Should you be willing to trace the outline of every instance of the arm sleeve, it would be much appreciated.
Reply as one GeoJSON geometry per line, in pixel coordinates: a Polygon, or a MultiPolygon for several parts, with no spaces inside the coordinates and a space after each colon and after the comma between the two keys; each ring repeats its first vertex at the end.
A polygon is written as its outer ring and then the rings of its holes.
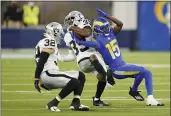
{"type": "Polygon", "coordinates": [[[78,39],[75,38],[76,42],[77,43],[81,45],[87,46],[87,47],[100,48],[100,44],[98,42],[88,41],[82,41],[78,39]]]}
{"type": "Polygon", "coordinates": [[[38,78],[39,80],[41,72],[43,71],[44,65],[46,63],[49,56],[49,53],[45,52],[41,52],[39,60],[36,67],[35,74],[35,78],[38,78]]]}

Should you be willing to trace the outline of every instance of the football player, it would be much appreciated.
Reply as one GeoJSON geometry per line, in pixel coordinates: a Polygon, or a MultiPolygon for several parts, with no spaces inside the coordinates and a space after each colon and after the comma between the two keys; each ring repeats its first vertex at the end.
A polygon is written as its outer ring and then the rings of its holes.
{"type": "Polygon", "coordinates": [[[36,65],[35,76],[34,86],[37,91],[41,92],[40,86],[45,89],[48,90],[60,88],[62,88],[62,89],[58,95],[48,103],[46,107],[51,111],[54,111],[59,112],[58,105],[62,99],[63,99],[67,96],[72,92],[74,92],[74,97],[70,106],[70,109],[75,110],[84,111],[88,111],[90,107],[85,106],[80,103],[80,97],[82,93],[84,86],[85,81],[86,81],[84,73],[79,71],[69,71],[63,72],[59,71],[59,68],[56,61],[57,57],[59,53],[57,46],[58,43],[59,45],[62,37],[63,39],[63,34],[64,34],[62,26],[59,23],[55,22],[51,22],[45,27],[45,31],[44,38],[38,42],[35,48],[36,51],[35,54],[36,65]]]}
{"type": "MultiPolygon", "coordinates": [[[[97,54],[94,48],[91,48],[83,46],[78,45],[73,39],[73,34],[77,35],[80,39],[82,39],[86,41],[90,41],[90,38],[92,38],[92,32],[90,22],[89,20],[84,18],[84,17],[80,12],[76,11],[72,11],[65,17],[64,24],[67,25],[68,29],[68,30],[64,37],[64,41],[69,48],[70,57],[71,55],[72,57],[73,53],[77,60],[77,63],[79,67],[83,72],[88,73],[92,72],[97,78],[98,80],[97,88],[95,97],[93,97],[93,105],[96,106],[109,106],[109,104],[103,102],[100,98],[105,88],[106,84],[106,70],[107,72],[106,66],[104,62],[97,54]]],[[[65,58],[67,57],[61,57],[61,61],[66,61],[65,58]]],[[[75,59],[73,56],[73,60],[75,59]]],[[[114,83],[115,82],[111,83],[114,84],[114,83]]]]}
{"type": "Polygon", "coordinates": [[[147,100],[146,104],[149,106],[161,106],[165,105],[161,103],[156,100],[153,96],[152,74],[150,71],[142,66],[135,65],[131,64],[126,64],[126,63],[122,58],[116,38],[116,34],[119,33],[123,25],[123,23],[114,17],[113,17],[108,14],[97,8],[96,10],[101,17],[97,18],[94,19],[92,27],[93,31],[93,36],[96,41],[97,42],[85,41],[80,41],[75,35],[75,39],[78,44],[87,46],[88,47],[93,47],[97,49],[98,51],[102,56],[106,64],[110,67],[110,71],[113,76],[118,79],[125,79],[129,77],[134,78],[134,83],[130,89],[129,94],[133,97],[138,101],[144,101],[144,99],[141,95],[138,90],[138,87],[143,79],[144,77],[145,81],[145,84],[147,92],[147,100]],[[115,23],[116,25],[113,27],[112,28],[107,20],[108,19],[115,23]]]}

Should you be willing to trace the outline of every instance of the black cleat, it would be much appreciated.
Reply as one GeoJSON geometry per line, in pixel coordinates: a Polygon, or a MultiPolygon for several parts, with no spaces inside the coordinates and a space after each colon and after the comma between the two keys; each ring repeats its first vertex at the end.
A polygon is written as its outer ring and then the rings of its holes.
{"type": "Polygon", "coordinates": [[[132,97],[138,101],[144,101],[144,99],[140,94],[139,92],[141,91],[132,91],[132,88],[130,87],[129,95],[133,96],[132,97]]]}
{"type": "Polygon", "coordinates": [[[70,109],[74,111],[89,111],[90,108],[87,106],[80,104],[80,99],[74,98],[72,101],[72,102],[69,108],[70,109]]]}
{"type": "Polygon", "coordinates": [[[59,103],[56,99],[55,97],[53,100],[49,102],[46,106],[47,109],[53,112],[60,112],[60,109],[58,109],[57,104],[59,103]]]}
{"type": "Polygon", "coordinates": [[[95,101],[94,98],[96,97],[93,97],[93,106],[111,106],[109,104],[105,103],[99,99],[100,100],[95,101]]]}

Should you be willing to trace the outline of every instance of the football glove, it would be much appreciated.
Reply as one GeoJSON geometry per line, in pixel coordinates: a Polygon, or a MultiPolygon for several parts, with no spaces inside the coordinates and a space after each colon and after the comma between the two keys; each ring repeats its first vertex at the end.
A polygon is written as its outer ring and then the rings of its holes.
{"type": "Polygon", "coordinates": [[[40,86],[46,90],[51,91],[52,90],[44,86],[44,84],[41,83],[41,84],[40,84],[40,80],[37,79],[34,81],[34,86],[37,91],[41,93],[41,89],[40,89],[40,86]],[[39,85],[41,85],[39,86],[39,85]]]}
{"type": "Polygon", "coordinates": [[[45,86],[44,85],[44,84],[39,85],[43,88],[48,91],[51,91],[53,89],[50,89],[45,86]]]}
{"type": "Polygon", "coordinates": [[[39,86],[39,80],[37,78],[34,82],[34,86],[37,91],[41,93],[41,90],[39,86]]]}
{"type": "Polygon", "coordinates": [[[96,8],[96,12],[97,11],[99,16],[106,18],[110,15],[104,12],[100,9],[98,8],[96,8]]]}

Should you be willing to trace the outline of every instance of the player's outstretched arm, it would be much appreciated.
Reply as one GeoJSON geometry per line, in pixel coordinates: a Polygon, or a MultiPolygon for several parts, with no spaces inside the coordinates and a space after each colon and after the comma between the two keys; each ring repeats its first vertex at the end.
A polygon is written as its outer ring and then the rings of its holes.
{"type": "MultiPolygon", "coordinates": [[[[72,26],[68,29],[73,32],[77,35],[81,36],[82,37],[87,37],[91,35],[92,33],[92,32],[91,28],[87,26],[88,27],[82,28],[81,28],[74,26],[72,26]]],[[[80,37],[79,39],[81,39],[80,37]]]]}
{"type": "Polygon", "coordinates": [[[116,24],[113,28],[115,32],[115,34],[119,33],[121,30],[123,26],[123,23],[121,21],[114,17],[109,15],[108,18],[110,20],[116,24]]]}
{"type": "Polygon", "coordinates": [[[114,23],[116,24],[113,29],[114,29],[115,33],[115,34],[119,33],[123,26],[123,23],[121,21],[114,17],[109,15],[109,14],[106,13],[101,10],[102,9],[97,8],[96,11],[98,12],[98,16],[99,15],[110,20],[114,23]]]}
{"type": "Polygon", "coordinates": [[[100,48],[100,44],[98,42],[88,41],[82,41],[76,38],[75,39],[76,43],[82,45],[89,47],[96,48],[100,48]]]}
{"type": "MultiPolygon", "coordinates": [[[[46,63],[49,56],[51,54],[54,52],[54,49],[48,48],[44,48],[41,53],[39,59],[38,64],[37,62],[37,66],[35,72],[35,79],[34,83],[35,89],[37,89],[38,92],[41,92],[41,90],[39,86],[40,82],[40,77],[42,70],[43,72],[44,64],[46,63]]],[[[43,87],[42,84],[41,87],[43,87]]],[[[45,87],[44,89],[46,89],[45,87]]]]}
{"type": "Polygon", "coordinates": [[[67,62],[75,60],[75,56],[72,49],[69,47],[68,50],[68,55],[66,56],[61,56],[59,53],[58,56],[57,60],[61,62],[67,62]]]}

